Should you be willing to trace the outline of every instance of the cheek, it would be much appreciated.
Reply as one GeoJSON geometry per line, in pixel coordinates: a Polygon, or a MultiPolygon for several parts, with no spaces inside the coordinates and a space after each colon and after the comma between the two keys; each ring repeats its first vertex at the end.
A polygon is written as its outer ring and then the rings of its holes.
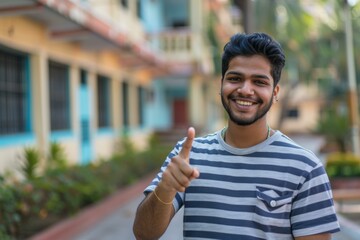
{"type": "Polygon", "coordinates": [[[223,95],[227,95],[231,93],[231,92],[235,90],[233,89],[235,88],[231,87],[231,85],[225,83],[225,84],[222,85],[221,90],[221,91],[223,95]]]}
{"type": "Polygon", "coordinates": [[[266,101],[270,101],[269,102],[273,100],[274,100],[272,92],[269,92],[267,91],[262,94],[262,98],[266,101]]]}

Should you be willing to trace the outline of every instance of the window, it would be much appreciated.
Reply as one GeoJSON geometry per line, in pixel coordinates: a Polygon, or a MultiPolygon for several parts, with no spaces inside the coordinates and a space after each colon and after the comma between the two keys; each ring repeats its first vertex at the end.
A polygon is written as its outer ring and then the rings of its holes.
{"type": "Polygon", "coordinates": [[[97,83],[98,107],[98,126],[99,128],[110,127],[110,85],[109,87],[110,81],[108,77],[98,75],[97,79],[97,83]]]}
{"type": "Polygon", "coordinates": [[[50,110],[50,127],[52,131],[63,130],[68,130],[70,127],[70,119],[69,94],[68,71],[68,66],[63,64],[50,61],[49,64],[49,88],[50,110]]]}
{"type": "Polygon", "coordinates": [[[142,19],[142,10],[141,7],[142,9],[141,0],[137,0],[136,9],[136,13],[138,18],[142,19]]]}
{"type": "Polygon", "coordinates": [[[164,22],[165,26],[175,28],[181,28],[188,27],[189,25],[189,18],[190,20],[189,11],[189,0],[181,0],[183,1],[175,0],[165,0],[167,1],[162,1],[163,3],[163,8],[167,10],[164,13],[164,22]]]}
{"type": "Polygon", "coordinates": [[[288,109],[287,112],[287,117],[290,118],[298,118],[299,116],[299,112],[297,108],[291,108],[293,109],[288,109]]]}
{"type": "Polygon", "coordinates": [[[128,0],[120,0],[121,5],[125,8],[128,8],[128,0]]]}
{"type": "Polygon", "coordinates": [[[144,124],[144,116],[143,112],[144,110],[144,105],[145,89],[143,87],[139,86],[137,90],[138,94],[138,112],[139,126],[143,126],[144,124]]]}
{"type": "Polygon", "coordinates": [[[129,95],[128,90],[129,92],[129,86],[127,82],[123,82],[122,85],[122,97],[123,115],[123,124],[125,128],[129,126],[129,105],[128,107],[129,98],[128,100],[129,95]]]}
{"type": "Polygon", "coordinates": [[[31,128],[30,103],[30,88],[27,76],[28,76],[27,69],[27,56],[18,53],[2,50],[0,48],[0,135],[6,135],[30,132],[31,128]]]}

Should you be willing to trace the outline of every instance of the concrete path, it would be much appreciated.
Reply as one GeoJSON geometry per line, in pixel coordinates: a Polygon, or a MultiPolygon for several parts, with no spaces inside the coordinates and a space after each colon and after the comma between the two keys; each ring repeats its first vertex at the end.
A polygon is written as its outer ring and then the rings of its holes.
{"type": "MultiPolygon", "coordinates": [[[[141,201],[144,195],[140,194],[137,198],[119,209],[101,222],[87,231],[74,238],[73,240],[95,240],[99,239],[108,240],[115,240],[119,239],[130,240],[135,239],[132,230],[132,224],[134,220],[135,212],[138,205],[141,201]]],[[[336,240],[360,240],[360,227],[352,222],[351,222],[339,215],[339,219],[342,226],[342,232],[334,234],[333,239],[336,240]]],[[[183,212],[181,210],[172,221],[168,229],[161,239],[164,240],[179,240],[183,239],[183,235],[182,230],[183,230],[182,221],[183,212]]],[[[292,139],[303,146],[316,153],[323,143],[323,139],[319,137],[311,137],[304,135],[297,136],[292,136],[292,139]]]]}
{"type": "MultiPolygon", "coordinates": [[[[71,240],[100,240],[98,239],[107,240],[134,240],[135,238],[132,232],[132,226],[134,219],[136,208],[143,198],[142,194],[135,199],[124,206],[116,210],[102,221],[74,238],[71,240]]],[[[339,215],[339,220],[341,224],[342,231],[333,235],[333,240],[360,240],[360,226],[353,223],[339,215]]],[[[166,232],[159,240],[182,240],[183,236],[182,229],[183,231],[182,221],[183,213],[181,210],[174,218],[166,232]]]]}
{"type": "MultiPolygon", "coordinates": [[[[132,232],[132,227],[135,215],[136,209],[138,205],[143,198],[142,194],[135,199],[124,206],[120,208],[115,211],[102,221],[98,224],[90,229],[73,238],[73,240],[116,240],[120,239],[129,240],[134,240],[135,238],[132,232]]],[[[167,231],[161,239],[164,240],[168,239],[175,240],[179,240],[183,239],[182,234],[182,212],[176,215],[172,221],[167,231]]]]}

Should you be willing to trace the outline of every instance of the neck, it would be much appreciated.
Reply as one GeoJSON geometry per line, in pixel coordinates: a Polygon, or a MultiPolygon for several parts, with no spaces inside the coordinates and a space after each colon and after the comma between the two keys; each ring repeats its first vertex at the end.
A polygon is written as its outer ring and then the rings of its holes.
{"type": "Polygon", "coordinates": [[[229,126],[225,130],[223,136],[226,143],[234,147],[239,148],[248,148],[258,144],[264,141],[271,136],[272,132],[271,128],[265,123],[267,122],[245,126],[240,126],[233,123],[229,121],[229,126]]]}

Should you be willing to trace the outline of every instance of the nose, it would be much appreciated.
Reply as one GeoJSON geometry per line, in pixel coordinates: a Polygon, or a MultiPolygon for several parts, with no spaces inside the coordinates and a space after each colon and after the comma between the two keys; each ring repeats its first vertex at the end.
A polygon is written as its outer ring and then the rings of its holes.
{"type": "Polygon", "coordinates": [[[254,91],[252,85],[250,81],[243,81],[237,89],[237,92],[244,95],[250,95],[254,94],[254,91]]]}

